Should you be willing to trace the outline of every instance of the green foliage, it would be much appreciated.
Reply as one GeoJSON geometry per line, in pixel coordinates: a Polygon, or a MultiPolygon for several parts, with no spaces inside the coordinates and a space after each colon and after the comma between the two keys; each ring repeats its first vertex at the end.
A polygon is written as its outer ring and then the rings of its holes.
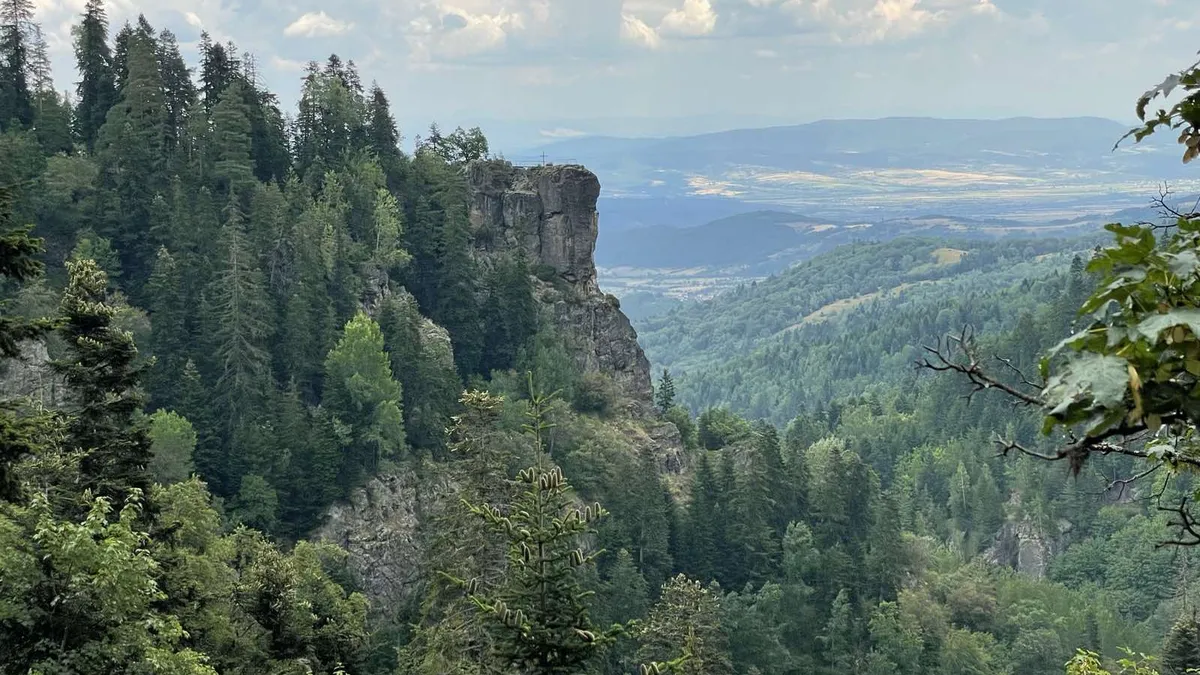
{"type": "Polygon", "coordinates": [[[192,458],[197,442],[196,432],[190,422],[185,418],[172,411],[159,410],[151,415],[148,433],[151,443],[152,458],[148,468],[154,481],[161,484],[169,484],[184,481],[193,474],[193,462],[192,458]]]}
{"type": "Polygon", "coordinates": [[[697,424],[698,439],[701,446],[709,450],[718,450],[750,436],[750,425],[745,419],[737,415],[726,408],[711,408],[700,415],[697,424]]]}
{"type": "Polygon", "coordinates": [[[144,365],[139,360],[132,334],[114,325],[117,308],[108,302],[108,284],[106,275],[91,259],[66,263],[71,278],[61,303],[63,322],[59,330],[67,345],[67,354],[53,366],[75,392],[69,405],[68,444],[84,454],[81,469],[84,482],[100,496],[119,499],[149,486],[147,468],[151,458],[151,442],[144,429],[133,418],[144,400],[139,388],[144,365]]]}
{"type": "Polygon", "coordinates": [[[346,324],[343,336],[326,358],[326,387],[325,404],[334,416],[334,420],[347,430],[346,460],[343,466],[343,471],[360,473],[374,470],[382,460],[398,458],[405,447],[405,434],[401,410],[402,400],[401,385],[393,378],[390,361],[384,349],[384,339],[379,325],[364,313],[360,312],[346,324]]]}
{"type": "Polygon", "coordinates": [[[570,487],[558,467],[545,471],[534,467],[521,471],[517,481],[527,487],[508,510],[508,515],[492,505],[470,505],[471,511],[508,539],[507,571],[496,589],[480,589],[478,581],[466,582],[467,593],[492,626],[494,657],[501,666],[531,673],[574,673],[598,655],[600,649],[612,639],[614,631],[595,628],[589,617],[587,598],[592,594],[582,588],[581,569],[594,564],[596,553],[585,553],[579,546],[580,537],[592,532],[592,524],[607,514],[598,503],[581,508],[572,504],[570,487]]]}
{"type": "Polygon", "coordinates": [[[674,382],[668,369],[664,368],[655,392],[655,401],[660,411],[665,413],[673,409],[676,392],[674,382]]]}
{"type": "Polygon", "coordinates": [[[730,675],[733,671],[729,650],[729,638],[722,626],[720,588],[706,586],[681,574],[664,583],[660,597],[638,630],[640,646],[636,656],[643,661],[669,661],[686,651],[688,658],[680,665],[679,672],[689,675],[730,675]]]}

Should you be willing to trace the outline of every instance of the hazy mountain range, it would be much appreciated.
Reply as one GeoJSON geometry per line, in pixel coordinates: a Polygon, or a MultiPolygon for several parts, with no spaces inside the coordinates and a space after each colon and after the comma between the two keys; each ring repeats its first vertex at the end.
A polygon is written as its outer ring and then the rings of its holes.
{"type": "Polygon", "coordinates": [[[735,130],[669,138],[627,138],[592,136],[558,141],[527,152],[527,157],[544,152],[548,162],[584,163],[601,177],[605,197],[601,204],[602,227],[612,231],[640,225],[691,225],[742,212],[780,207],[818,218],[837,217],[850,220],[921,216],[931,213],[974,217],[1055,220],[1143,205],[1158,183],[1165,179],[1181,190],[1200,187],[1184,171],[1172,139],[1153,138],[1138,146],[1128,141],[1113,149],[1130,125],[1106,119],[1081,117],[1057,119],[958,120],[923,118],[890,118],[874,120],[832,120],[800,125],[735,130]],[[698,208],[722,208],[695,223],[671,212],[695,210],[690,201],[708,199],[698,208]]]}

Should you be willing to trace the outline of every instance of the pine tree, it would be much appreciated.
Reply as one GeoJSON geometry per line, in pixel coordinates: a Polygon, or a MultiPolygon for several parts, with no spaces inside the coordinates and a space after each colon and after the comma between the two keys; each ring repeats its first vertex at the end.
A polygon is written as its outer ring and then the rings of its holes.
{"type": "Polygon", "coordinates": [[[76,132],[90,152],[94,148],[100,128],[104,123],[109,110],[117,100],[111,52],[108,41],[108,23],[103,0],[88,0],[81,21],[73,30],[75,55],[80,79],[76,90],[77,104],[75,118],[76,132]]]}
{"type": "Polygon", "coordinates": [[[676,393],[673,380],[668,369],[664,368],[655,395],[656,404],[661,412],[665,413],[673,407],[676,393]]]}
{"type": "Polygon", "coordinates": [[[33,22],[33,0],[3,0],[0,4],[0,131],[14,127],[21,128],[30,126],[35,118],[32,92],[29,80],[30,61],[31,57],[30,28],[33,22]]]}
{"type": "Polygon", "coordinates": [[[143,367],[131,334],[113,325],[117,309],[107,300],[108,286],[107,277],[92,260],[68,261],[69,282],[62,301],[63,324],[60,331],[68,347],[68,354],[54,363],[55,370],[62,375],[75,394],[70,404],[69,445],[85,453],[81,466],[82,479],[97,495],[110,497],[119,504],[135,489],[144,490],[150,486],[147,468],[152,458],[151,443],[143,427],[133,421],[143,402],[139,388],[143,367]]]}

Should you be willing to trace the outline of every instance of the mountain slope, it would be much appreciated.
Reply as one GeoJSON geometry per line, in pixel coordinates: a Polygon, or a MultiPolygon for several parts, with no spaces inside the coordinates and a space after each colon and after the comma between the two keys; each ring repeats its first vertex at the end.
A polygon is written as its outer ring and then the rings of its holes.
{"type": "Polygon", "coordinates": [[[987,329],[1010,329],[1022,313],[1052,302],[1063,285],[1040,281],[1068,268],[1073,252],[1085,250],[1093,239],[947,243],[933,239],[903,238],[891,242],[849,245],[801,264],[780,275],[697,304],[638,322],[639,337],[654,366],[671,368],[682,399],[695,410],[725,404],[750,416],[785,421],[803,410],[842,396],[855,395],[879,383],[909,376],[920,345],[969,323],[987,329]],[[1006,317],[1004,326],[996,325],[996,317],[1006,317]]]}

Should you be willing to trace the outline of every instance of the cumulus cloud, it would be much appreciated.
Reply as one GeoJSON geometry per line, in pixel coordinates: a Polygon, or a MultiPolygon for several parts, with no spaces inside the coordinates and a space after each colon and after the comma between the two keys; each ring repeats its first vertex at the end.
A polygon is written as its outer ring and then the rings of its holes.
{"type": "Polygon", "coordinates": [[[318,12],[308,12],[299,17],[284,29],[284,35],[291,37],[322,37],[340,35],[350,31],[353,27],[353,23],[339,20],[329,16],[323,11],[318,12]]]}
{"type": "Polygon", "coordinates": [[[672,9],[662,20],[659,29],[662,34],[693,37],[711,34],[716,27],[717,17],[709,0],[684,0],[682,7],[672,9]]]}
{"type": "Polygon", "coordinates": [[[661,46],[662,41],[658,31],[650,26],[643,20],[631,14],[622,14],[621,33],[622,39],[637,45],[651,49],[656,49],[661,46]]]}
{"type": "Polygon", "coordinates": [[[501,49],[506,45],[510,32],[521,30],[525,25],[525,18],[521,13],[513,12],[502,7],[493,12],[481,11],[470,11],[475,7],[440,3],[436,7],[438,14],[431,17],[429,13],[412,18],[407,27],[408,40],[413,50],[413,59],[419,62],[452,61],[501,49]]]}

